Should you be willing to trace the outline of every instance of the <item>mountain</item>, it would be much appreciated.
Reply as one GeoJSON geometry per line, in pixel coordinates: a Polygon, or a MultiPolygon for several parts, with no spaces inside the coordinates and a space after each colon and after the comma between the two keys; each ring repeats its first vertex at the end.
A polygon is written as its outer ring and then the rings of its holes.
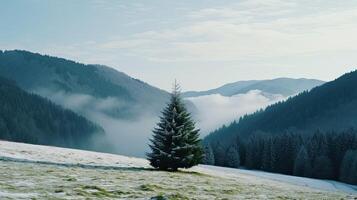
{"type": "Polygon", "coordinates": [[[357,183],[356,169],[357,147],[357,70],[316,88],[270,106],[253,114],[242,117],[238,122],[234,122],[213,132],[203,140],[207,150],[211,148],[214,164],[221,166],[228,166],[230,158],[239,158],[243,166],[247,168],[291,175],[322,179],[337,180],[353,184],[357,183]],[[233,154],[227,154],[229,148],[233,149],[233,154]]]}
{"type": "Polygon", "coordinates": [[[187,92],[183,93],[184,97],[192,102],[195,106],[197,111],[194,116],[202,131],[201,134],[204,136],[223,125],[227,125],[233,121],[247,114],[251,114],[257,110],[262,109],[270,105],[283,100],[289,97],[322,84],[322,81],[310,79],[303,79],[277,78],[279,79],[267,80],[262,80],[240,81],[233,83],[227,84],[221,87],[215,89],[199,92],[187,92]]]}
{"type": "MultiPolygon", "coordinates": [[[[151,136],[151,130],[157,121],[158,115],[168,100],[169,96],[168,92],[164,91],[109,67],[101,65],[84,64],[60,58],[19,50],[11,51],[0,51],[0,75],[8,79],[14,80],[18,86],[28,92],[34,93],[46,98],[63,107],[71,110],[102,126],[105,131],[105,135],[96,139],[104,151],[109,151],[113,153],[118,153],[135,156],[144,156],[147,149],[148,138],[151,136]]],[[[191,110],[195,110],[193,104],[187,103],[191,110]]]]}
{"type": "Polygon", "coordinates": [[[219,129],[211,133],[206,139],[206,141],[219,141],[229,143],[232,139],[238,136],[243,138],[260,131],[274,134],[278,134],[288,130],[292,130],[307,133],[316,131],[318,129],[324,131],[334,130],[335,131],[341,131],[350,128],[357,128],[357,70],[343,76],[335,80],[322,85],[315,88],[310,91],[306,91],[285,101],[279,102],[253,114],[242,117],[238,122],[234,122],[230,125],[219,129]]]}
{"type": "MultiPolygon", "coordinates": [[[[20,87],[28,91],[34,92],[51,99],[55,94],[62,93],[66,95],[86,95],[103,100],[110,98],[113,104],[120,104],[120,106],[109,106],[111,109],[101,109],[113,117],[122,117],[127,118],[130,114],[134,116],[137,110],[131,108],[136,107],[142,109],[147,109],[151,111],[157,111],[166,100],[168,96],[167,92],[153,87],[139,80],[132,78],[125,74],[108,67],[100,65],[87,65],[60,58],[42,55],[25,51],[16,50],[12,51],[5,51],[0,53],[0,74],[8,79],[15,80],[20,87]]],[[[62,103],[59,99],[58,103],[62,103]]]]}
{"type": "Polygon", "coordinates": [[[213,89],[205,91],[195,92],[197,91],[191,91],[183,93],[183,96],[187,98],[190,97],[195,97],[202,96],[206,95],[219,94],[223,96],[233,96],[239,94],[243,94],[253,90],[259,90],[264,93],[273,94],[279,94],[285,96],[290,96],[306,90],[310,90],[310,89],[323,84],[325,82],[318,80],[312,79],[308,79],[300,78],[302,79],[282,78],[267,80],[260,80],[240,81],[224,85],[218,88],[213,89]]]}
{"type": "Polygon", "coordinates": [[[58,146],[87,149],[93,149],[92,143],[92,139],[97,136],[101,136],[104,132],[102,128],[69,110],[64,109],[48,100],[37,95],[28,93],[21,89],[12,81],[0,77],[0,139],[4,140],[15,141],[58,146]]]}
{"type": "Polygon", "coordinates": [[[223,96],[233,96],[229,94],[233,94],[236,91],[240,90],[253,84],[260,82],[261,81],[256,80],[252,80],[250,81],[238,81],[233,83],[229,83],[217,88],[212,89],[204,91],[189,91],[182,93],[183,97],[187,98],[194,97],[210,95],[215,94],[219,94],[223,96]]]}

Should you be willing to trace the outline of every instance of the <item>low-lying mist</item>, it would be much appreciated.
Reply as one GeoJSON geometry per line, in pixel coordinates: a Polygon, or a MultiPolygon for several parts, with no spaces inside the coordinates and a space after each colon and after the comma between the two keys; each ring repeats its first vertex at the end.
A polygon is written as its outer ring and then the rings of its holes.
{"type": "Polygon", "coordinates": [[[201,136],[203,137],[212,131],[220,127],[225,124],[228,124],[242,116],[246,114],[252,113],[256,111],[261,108],[264,108],[269,105],[285,99],[285,97],[281,95],[277,94],[266,94],[259,90],[253,90],[244,94],[240,94],[229,97],[224,96],[217,94],[188,98],[186,98],[195,104],[197,110],[194,116],[198,126],[201,130],[201,136]]]}
{"type": "Polygon", "coordinates": [[[55,92],[45,89],[41,90],[36,90],[35,92],[50,99],[52,101],[66,108],[74,111],[86,117],[86,118],[99,125],[105,130],[105,136],[96,136],[94,139],[95,148],[101,151],[115,153],[129,156],[144,157],[146,152],[149,150],[148,143],[153,129],[159,117],[154,114],[139,107],[131,106],[131,112],[135,113],[135,116],[125,117],[126,116],[114,117],[109,114],[112,110],[119,110],[128,106],[130,103],[121,101],[115,97],[101,98],[94,97],[86,94],[71,94],[64,92],[55,92]]]}
{"type": "MultiPolygon", "coordinates": [[[[104,128],[105,132],[104,136],[97,136],[93,139],[95,146],[94,148],[101,151],[120,154],[129,156],[144,157],[146,152],[149,150],[148,144],[154,127],[160,116],[145,109],[141,106],[134,105],[129,102],[122,101],[114,97],[100,98],[85,94],[78,94],[68,93],[61,91],[53,91],[46,89],[35,90],[35,93],[48,98],[52,101],[68,109],[72,110],[104,128]],[[130,112],[135,114],[131,116],[123,116],[117,117],[110,114],[113,110],[119,110],[129,108],[130,112]]],[[[258,90],[254,90],[244,94],[240,94],[230,97],[222,96],[218,94],[196,97],[186,99],[193,103],[195,107],[193,117],[197,124],[197,128],[201,128],[201,137],[205,136],[210,132],[218,128],[224,124],[228,124],[239,117],[265,107],[271,104],[284,99],[283,95],[277,95],[267,94],[258,90]]]]}

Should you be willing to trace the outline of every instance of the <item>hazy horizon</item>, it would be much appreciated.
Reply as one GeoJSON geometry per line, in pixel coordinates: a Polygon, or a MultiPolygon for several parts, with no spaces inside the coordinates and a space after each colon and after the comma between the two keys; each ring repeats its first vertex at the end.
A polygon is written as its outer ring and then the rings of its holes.
{"type": "Polygon", "coordinates": [[[1,31],[0,36],[0,49],[22,49],[65,58],[81,62],[107,65],[157,87],[170,91],[173,79],[179,80],[184,91],[197,90],[205,90],[218,87],[225,84],[242,80],[253,80],[272,79],[281,77],[319,79],[325,81],[333,80],[339,76],[356,68],[357,38],[357,2],[315,1],[279,0],[243,0],[239,1],[227,0],[220,1],[206,0],[190,1],[186,0],[180,1],[153,0],[117,1],[110,0],[46,1],[34,0],[24,1],[15,0],[0,2],[1,31]]]}
{"type": "MultiPolygon", "coordinates": [[[[183,87],[181,92],[199,92],[206,91],[214,89],[230,84],[238,82],[251,81],[261,81],[279,79],[301,79],[316,80],[326,82],[331,81],[339,77],[336,77],[330,80],[325,80],[313,78],[301,77],[292,77],[282,76],[280,77],[276,77],[261,79],[243,79],[237,80],[230,82],[223,83],[219,85],[212,86],[211,88],[200,89],[196,90],[191,90],[183,87]]],[[[80,62],[77,60],[71,59],[64,57],[44,53],[40,52],[33,52],[29,50],[23,49],[0,49],[0,51],[17,51],[15,50],[23,51],[27,51],[32,53],[36,53],[53,57],[61,58],[88,65],[102,65],[104,64],[98,63],[90,63],[80,62]]],[[[166,91],[167,92],[171,92],[175,80],[177,81],[180,86],[181,84],[180,80],[174,79],[171,83],[171,88],[163,88],[159,86],[151,84],[150,82],[146,82],[145,80],[141,80],[143,81],[150,85],[155,87],[166,91]]],[[[124,71],[122,71],[116,67],[110,66],[105,65],[107,67],[109,67],[125,74],[133,78],[139,78],[134,76],[133,76],[124,71]]],[[[340,75],[342,75],[351,71],[348,71],[340,75]]]]}

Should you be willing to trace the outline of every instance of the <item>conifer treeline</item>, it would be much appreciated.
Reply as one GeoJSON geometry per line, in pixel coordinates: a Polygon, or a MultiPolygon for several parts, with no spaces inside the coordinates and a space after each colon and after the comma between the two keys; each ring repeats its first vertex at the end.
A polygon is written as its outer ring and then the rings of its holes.
{"type": "Polygon", "coordinates": [[[228,147],[218,142],[205,144],[205,148],[206,156],[204,160],[206,164],[212,164],[220,166],[233,167],[243,166],[249,169],[255,169],[284,174],[322,179],[328,179],[337,180],[352,184],[357,184],[357,130],[351,129],[339,133],[333,132],[325,132],[317,131],[312,135],[296,133],[286,133],[278,135],[271,135],[261,132],[251,135],[248,139],[242,140],[237,138],[233,145],[228,147]]]}
{"type": "Polygon", "coordinates": [[[37,95],[28,93],[19,88],[14,82],[0,77],[0,139],[11,141],[22,142],[37,144],[51,145],[76,148],[91,149],[91,137],[98,133],[104,133],[103,129],[89,121],[83,117],[78,115],[71,111],[63,108],[37,95]]]}

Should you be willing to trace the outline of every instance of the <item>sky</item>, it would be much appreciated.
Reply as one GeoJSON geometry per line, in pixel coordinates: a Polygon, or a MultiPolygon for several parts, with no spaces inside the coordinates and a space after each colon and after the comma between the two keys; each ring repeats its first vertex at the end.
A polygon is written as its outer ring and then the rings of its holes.
{"type": "Polygon", "coordinates": [[[104,64],[113,67],[134,77],[166,90],[170,90],[175,79],[179,81],[183,90],[204,90],[214,88],[230,82],[241,80],[249,80],[270,79],[279,77],[306,78],[314,78],[328,81],[357,68],[357,1],[315,0],[169,0],[58,0],[5,0],[0,2],[0,50],[22,49],[66,58],[85,63],[104,64]]]}

